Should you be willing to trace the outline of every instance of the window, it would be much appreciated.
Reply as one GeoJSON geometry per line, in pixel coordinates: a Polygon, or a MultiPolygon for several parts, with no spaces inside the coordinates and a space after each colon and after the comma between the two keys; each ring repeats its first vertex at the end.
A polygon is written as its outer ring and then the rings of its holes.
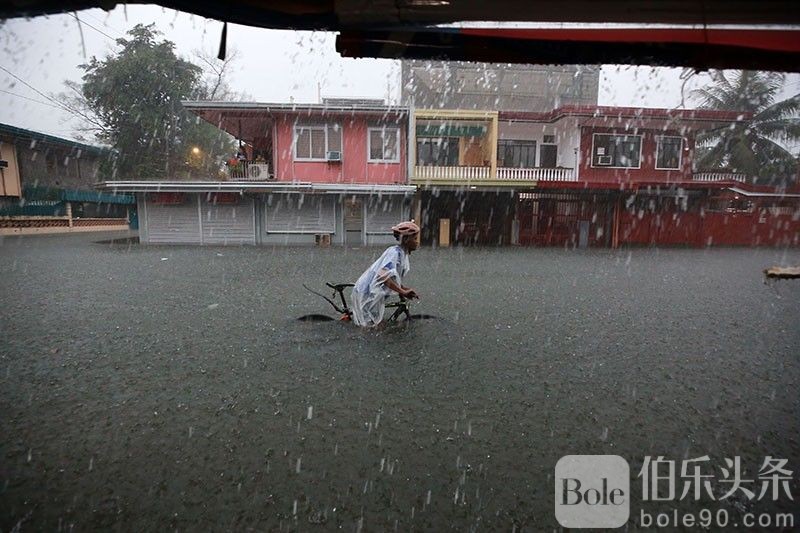
{"type": "Polygon", "coordinates": [[[543,168],[555,168],[557,165],[557,145],[551,144],[542,144],[540,148],[540,155],[539,166],[543,168]]]}
{"type": "Polygon", "coordinates": [[[45,156],[46,168],[48,173],[55,173],[57,169],[58,164],[57,160],[58,158],[56,154],[51,151],[47,151],[45,156]]]}
{"type": "Polygon", "coordinates": [[[417,165],[424,166],[457,166],[459,161],[459,138],[451,137],[443,138],[419,138],[417,142],[417,165]]]}
{"type": "Polygon", "coordinates": [[[499,142],[498,151],[498,166],[502,167],[523,168],[534,168],[536,165],[536,149],[537,145],[536,141],[525,141],[505,140],[499,142]]]}
{"type": "Polygon", "coordinates": [[[641,148],[641,135],[624,135],[594,134],[593,138],[592,167],[640,168],[641,148]]]}
{"type": "Polygon", "coordinates": [[[682,141],[682,137],[664,137],[657,137],[657,144],[656,169],[671,170],[676,170],[680,168],[681,159],[682,141]]]}
{"type": "Polygon", "coordinates": [[[399,145],[400,137],[398,128],[390,127],[377,127],[368,129],[368,146],[369,162],[399,162],[399,145]]]}
{"type": "Polygon", "coordinates": [[[337,124],[313,126],[299,126],[295,127],[295,160],[325,161],[327,158],[327,152],[333,151],[337,151],[341,152],[341,127],[337,124]]]}

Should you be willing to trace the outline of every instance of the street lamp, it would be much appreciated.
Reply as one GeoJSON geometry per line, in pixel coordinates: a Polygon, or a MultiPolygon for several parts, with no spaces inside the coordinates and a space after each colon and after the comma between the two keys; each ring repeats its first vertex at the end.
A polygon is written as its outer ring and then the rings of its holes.
{"type": "Polygon", "coordinates": [[[191,150],[194,155],[199,155],[201,151],[199,147],[195,146],[191,150]]]}

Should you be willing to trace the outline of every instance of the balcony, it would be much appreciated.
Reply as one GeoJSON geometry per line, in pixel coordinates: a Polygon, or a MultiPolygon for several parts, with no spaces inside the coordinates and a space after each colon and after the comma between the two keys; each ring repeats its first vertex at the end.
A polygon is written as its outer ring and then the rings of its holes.
{"type": "Polygon", "coordinates": [[[235,166],[229,166],[227,167],[229,181],[270,181],[274,180],[274,176],[270,171],[270,167],[268,163],[261,162],[241,161],[235,166]]]}
{"type": "Polygon", "coordinates": [[[506,181],[577,181],[577,176],[574,168],[519,168],[499,167],[497,170],[497,180],[506,181]]]}
{"type": "Polygon", "coordinates": [[[481,166],[416,166],[413,181],[421,183],[451,184],[455,185],[462,184],[466,185],[476,183],[484,185],[495,185],[506,186],[517,185],[521,182],[556,181],[577,181],[576,169],[570,168],[513,168],[503,167],[497,168],[496,176],[492,176],[491,167],[481,166]]]}
{"type": "Polygon", "coordinates": [[[718,181],[734,181],[743,182],[747,181],[747,175],[741,173],[737,173],[722,171],[705,171],[701,172],[697,172],[693,173],[693,181],[700,181],[711,182],[718,181]]]}
{"type": "Polygon", "coordinates": [[[485,181],[490,179],[490,167],[480,166],[416,166],[414,178],[416,181],[431,182],[443,182],[468,183],[475,181],[485,181]]]}

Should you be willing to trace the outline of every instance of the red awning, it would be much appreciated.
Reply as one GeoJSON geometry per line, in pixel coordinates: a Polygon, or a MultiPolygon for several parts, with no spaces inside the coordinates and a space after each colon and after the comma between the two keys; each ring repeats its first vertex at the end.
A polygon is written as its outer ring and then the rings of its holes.
{"type": "Polygon", "coordinates": [[[533,28],[529,29],[507,28],[429,28],[413,30],[389,31],[343,31],[337,39],[337,50],[345,57],[377,57],[397,59],[440,59],[497,63],[553,64],[620,64],[686,67],[700,69],[735,69],[800,71],[800,29],[692,28],[533,28]]]}

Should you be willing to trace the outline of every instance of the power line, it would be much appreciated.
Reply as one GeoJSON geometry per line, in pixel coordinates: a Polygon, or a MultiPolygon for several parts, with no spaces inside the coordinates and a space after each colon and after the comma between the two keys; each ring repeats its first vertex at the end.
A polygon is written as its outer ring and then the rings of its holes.
{"type": "Polygon", "coordinates": [[[20,94],[5,90],[0,89],[0,93],[1,92],[14,96],[44,105],[56,108],[61,109],[60,107],[54,104],[46,102],[25,96],[20,94]]]}
{"type": "Polygon", "coordinates": [[[106,28],[123,37],[126,35],[119,30],[114,27],[110,25],[106,22],[95,16],[88,11],[84,11],[82,14],[91,18],[96,22],[103,25],[106,28]]]}
{"type": "Polygon", "coordinates": [[[79,19],[76,13],[72,13],[72,15],[76,20],[80,24],[82,24],[94,30],[115,42],[117,39],[113,37],[101,30],[83,20],[79,19]]]}
{"type": "Polygon", "coordinates": [[[57,105],[61,109],[70,113],[77,117],[90,122],[94,122],[84,114],[44,93],[1,65],[0,66],[0,70],[2,70],[40,95],[57,105]]]}
{"type": "Polygon", "coordinates": [[[49,100],[64,109],[68,109],[64,105],[60,103],[50,96],[44,93],[1,65],[0,64],[0,69],[4,71],[11,76],[41,96],[49,100]]]}

